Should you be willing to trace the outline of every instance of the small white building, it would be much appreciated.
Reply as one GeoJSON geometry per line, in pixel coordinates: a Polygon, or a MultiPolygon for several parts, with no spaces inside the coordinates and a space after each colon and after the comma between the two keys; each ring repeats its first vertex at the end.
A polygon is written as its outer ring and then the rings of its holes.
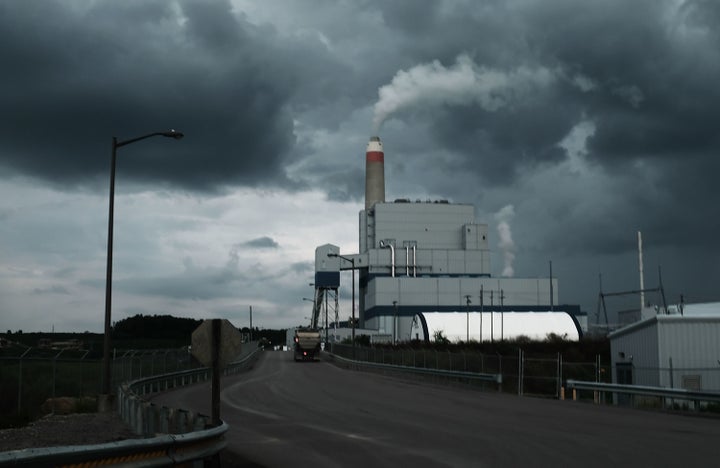
{"type": "Polygon", "coordinates": [[[716,304],[718,313],[708,313],[704,309],[702,314],[695,314],[686,308],[686,314],[657,315],[629,325],[610,333],[613,383],[626,384],[708,391],[720,391],[720,304],[716,304]]]}

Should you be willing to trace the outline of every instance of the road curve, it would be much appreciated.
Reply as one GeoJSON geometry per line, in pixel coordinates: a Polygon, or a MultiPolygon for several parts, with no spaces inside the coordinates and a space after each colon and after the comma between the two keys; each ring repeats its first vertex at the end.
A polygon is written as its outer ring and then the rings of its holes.
{"type": "MultiPolygon", "coordinates": [[[[252,466],[281,467],[385,467],[408,466],[430,467],[561,466],[707,466],[717,463],[720,419],[716,418],[671,414],[573,402],[537,399],[411,382],[370,373],[343,370],[325,362],[294,363],[291,353],[265,352],[251,371],[223,379],[221,418],[231,426],[226,436],[229,452],[238,454],[252,466]]],[[[199,384],[156,396],[156,403],[210,414],[210,384],[199,384]]]]}

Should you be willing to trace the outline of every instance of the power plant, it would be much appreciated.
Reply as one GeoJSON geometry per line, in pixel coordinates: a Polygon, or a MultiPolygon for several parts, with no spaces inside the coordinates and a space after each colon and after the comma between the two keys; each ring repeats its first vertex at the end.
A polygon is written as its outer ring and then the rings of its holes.
{"type": "MultiPolygon", "coordinates": [[[[582,332],[579,306],[558,305],[558,283],[556,278],[527,278],[495,277],[491,276],[488,225],[476,221],[474,205],[450,203],[446,200],[412,202],[406,199],[385,200],[384,151],[380,137],[372,136],[367,144],[366,155],[365,208],[359,214],[359,241],[357,253],[340,252],[338,246],[327,244],[317,247],[315,253],[315,273],[312,326],[317,326],[324,316],[327,340],[328,309],[336,318],[341,270],[353,270],[353,284],[356,274],[358,279],[358,328],[386,337],[393,342],[432,338],[433,330],[428,328],[428,317],[448,335],[479,341],[507,338],[502,327],[503,314],[540,313],[564,317],[580,336],[582,332]],[[467,316],[459,326],[457,318],[459,312],[467,316]]],[[[534,334],[529,329],[525,335],[534,334]]]]}

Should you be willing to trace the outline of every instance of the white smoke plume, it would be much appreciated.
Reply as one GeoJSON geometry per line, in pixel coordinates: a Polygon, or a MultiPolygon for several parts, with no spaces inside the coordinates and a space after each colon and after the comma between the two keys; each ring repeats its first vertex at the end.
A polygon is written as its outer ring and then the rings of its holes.
{"type": "Polygon", "coordinates": [[[512,277],[514,273],[513,263],[515,258],[515,248],[510,227],[510,223],[515,216],[514,205],[506,205],[494,215],[497,222],[497,229],[500,240],[498,246],[502,250],[504,258],[504,267],[501,275],[507,277],[512,277]]]}
{"type": "Polygon", "coordinates": [[[532,68],[522,66],[510,71],[497,70],[479,66],[466,54],[460,54],[453,65],[446,67],[436,60],[431,63],[417,65],[406,71],[402,70],[396,73],[391,82],[379,88],[378,92],[379,98],[374,107],[373,123],[376,134],[385,120],[392,114],[402,109],[415,106],[459,105],[475,102],[488,111],[495,111],[520,99],[540,87],[546,86],[555,80],[555,73],[544,67],[532,68]]]}

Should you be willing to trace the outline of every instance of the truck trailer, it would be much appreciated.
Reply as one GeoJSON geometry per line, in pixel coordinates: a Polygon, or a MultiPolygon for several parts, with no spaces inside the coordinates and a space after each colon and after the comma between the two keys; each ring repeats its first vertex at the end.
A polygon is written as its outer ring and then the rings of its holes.
{"type": "Polygon", "coordinates": [[[321,334],[319,330],[310,328],[299,328],[295,331],[294,342],[294,361],[307,360],[315,360],[317,356],[319,356],[321,348],[321,334]]]}

